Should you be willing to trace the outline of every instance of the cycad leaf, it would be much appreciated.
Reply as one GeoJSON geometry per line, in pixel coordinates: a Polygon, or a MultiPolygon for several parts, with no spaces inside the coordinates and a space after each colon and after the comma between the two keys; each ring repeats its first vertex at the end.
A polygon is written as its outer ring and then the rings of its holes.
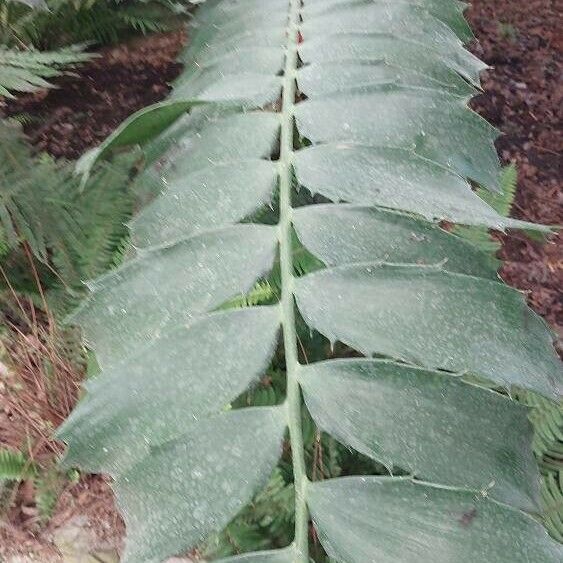
{"type": "Polygon", "coordinates": [[[496,136],[494,129],[478,116],[468,111],[459,98],[448,94],[399,86],[391,88],[376,90],[367,93],[357,92],[334,95],[324,98],[312,98],[296,107],[297,124],[301,135],[315,143],[334,143],[340,145],[360,145],[368,147],[383,147],[403,148],[407,162],[410,151],[480,183],[491,190],[498,190],[500,168],[493,142],[496,136]],[[386,107],[386,112],[373,112],[373,107],[386,107]]]}
{"type": "Polygon", "coordinates": [[[373,208],[348,205],[315,205],[317,206],[299,208],[294,211],[293,224],[302,243],[328,266],[335,266],[360,262],[378,261],[396,263],[410,263],[424,265],[441,265],[445,270],[476,276],[496,279],[497,262],[487,254],[479,251],[464,240],[450,234],[434,225],[400,214],[373,208]]]}
{"type": "Polygon", "coordinates": [[[298,74],[300,90],[309,97],[318,97],[347,92],[352,93],[385,87],[400,86],[423,88],[440,91],[446,87],[453,94],[463,97],[469,97],[475,92],[475,88],[456,74],[452,74],[452,80],[446,85],[437,79],[424,74],[417,74],[408,69],[393,66],[382,61],[375,61],[354,62],[329,59],[325,64],[312,63],[300,69],[298,74]]]}
{"type": "Polygon", "coordinates": [[[257,209],[271,201],[277,181],[277,172],[275,163],[263,160],[255,159],[235,162],[219,163],[191,174],[184,171],[167,175],[162,180],[168,188],[164,194],[142,212],[133,226],[134,240],[141,246],[149,246],[174,241],[198,231],[208,230],[216,226],[238,222],[257,209]],[[174,212],[179,207],[186,211],[180,215],[174,212]]]}
{"type": "Polygon", "coordinates": [[[300,183],[314,193],[320,193],[334,201],[344,201],[365,205],[375,205],[417,213],[430,220],[443,219],[470,225],[485,225],[499,229],[507,227],[526,228],[531,224],[500,216],[470,189],[466,180],[442,167],[419,156],[409,150],[367,147],[342,143],[344,144],[326,144],[302,150],[296,155],[295,166],[297,177],[300,183]]]}
{"type": "Polygon", "coordinates": [[[384,563],[428,561],[469,563],[474,561],[525,563],[532,561],[559,561],[563,552],[560,545],[548,541],[546,530],[530,516],[467,491],[435,487],[402,479],[367,477],[351,477],[315,483],[310,486],[308,493],[312,516],[324,546],[333,560],[344,563],[362,563],[376,561],[384,563]]]}
{"type": "MultiPolygon", "coordinates": [[[[91,285],[93,293],[76,316],[104,368],[62,433],[69,443],[68,461],[111,471],[128,527],[127,558],[134,562],[156,561],[198,546],[231,520],[273,470],[286,424],[293,466],[295,539],[289,549],[244,555],[231,560],[308,563],[309,512],[329,557],[341,562],[396,561],[560,561],[562,551],[522,509],[536,509],[538,473],[531,456],[527,411],[498,392],[467,383],[475,375],[492,387],[524,387],[552,396],[561,392],[563,380],[546,325],[526,308],[522,295],[498,282],[490,256],[431,222],[442,218],[489,228],[530,227],[502,217],[473,191],[469,179],[498,192],[499,166],[493,142],[498,132],[465,106],[484,65],[461,47],[468,34],[459,2],[443,0],[207,0],[194,19],[191,43],[182,55],[186,70],[175,85],[173,99],[145,112],[150,128],[133,119],[102,147],[103,152],[123,141],[145,144],[147,167],[140,180],[146,196],[163,192],[131,222],[137,244],[145,246],[131,262],[91,285]],[[357,477],[310,483],[304,447],[303,417],[301,391],[318,425],[343,443],[417,479],[436,482],[431,487],[402,478],[357,477]],[[283,338],[273,367],[286,373],[286,400],[278,407],[250,409],[237,396],[263,373],[274,348],[279,324],[283,338]],[[307,354],[296,338],[302,319],[311,328],[369,358],[300,365],[307,354]],[[166,104],[193,110],[166,130],[154,119],[166,104]],[[267,307],[256,308],[255,288],[269,287],[267,307]],[[271,200],[273,211],[254,213],[271,200]],[[389,356],[388,361],[370,359],[373,354],[389,356]]],[[[164,111],[165,126],[175,117],[164,111]]]]}
{"type": "Polygon", "coordinates": [[[210,115],[210,106],[208,106],[185,116],[147,145],[144,152],[149,165],[143,172],[141,176],[157,184],[164,191],[173,178],[181,179],[182,176],[208,167],[212,164],[222,164],[253,158],[268,159],[277,141],[280,123],[279,114],[255,111],[242,114],[224,109],[217,109],[217,115],[210,115]]]}
{"type": "MultiPolygon", "coordinates": [[[[458,57],[449,57],[434,51],[423,44],[405,41],[383,34],[376,35],[366,34],[338,34],[329,36],[317,35],[314,39],[309,39],[299,47],[299,54],[304,62],[311,65],[314,73],[326,73],[332,83],[341,84],[342,78],[336,76],[333,65],[344,64],[356,70],[356,82],[346,81],[348,86],[342,90],[354,91],[366,83],[365,75],[369,73],[368,67],[374,64],[387,66],[397,77],[399,84],[418,86],[424,85],[429,88],[449,92],[455,95],[465,97],[469,96],[476,90],[454,70],[459,67],[458,57]]],[[[299,71],[299,77],[303,76],[305,81],[299,83],[309,97],[319,96],[325,89],[334,90],[321,81],[316,81],[307,88],[309,72],[305,67],[299,71]]]]}
{"type": "MultiPolygon", "coordinates": [[[[384,34],[402,40],[425,44],[437,52],[450,54],[457,52],[463,55],[462,44],[454,31],[433,15],[439,15],[444,10],[427,2],[392,2],[388,0],[383,2],[355,2],[341,3],[340,7],[333,4],[321,11],[315,9],[315,3],[305,6],[303,10],[304,21],[302,28],[304,35],[310,37],[329,31],[330,35],[349,34],[384,34]]],[[[468,77],[478,81],[478,71],[483,64],[475,58],[475,74],[468,73],[468,77]]],[[[451,2],[450,7],[455,6],[451,2]]]]}
{"type": "MultiPolygon", "coordinates": [[[[473,35],[467,23],[463,17],[464,5],[460,3],[447,0],[371,0],[385,7],[395,4],[402,4],[426,9],[432,16],[448,25],[456,34],[459,38],[465,41],[471,39],[473,35]]],[[[306,10],[307,16],[320,15],[330,13],[334,13],[334,8],[346,8],[350,0],[313,0],[307,2],[306,10]]],[[[356,0],[355,5],[369,4],[371,1],[356,0]]]]}
{"type": "Polygon", "coordinates": [[[131,224],[134,240],[141,247],[177,240],[198,231],[241,220],[261,206],[270,202],[277,183],[276,164],[267,159],[274,148],[279,127],[279,119],[276,114],[254,112],[249,114],[220,115],[216,118],[188,116],[168,133],[157,139],[147,148],[151,164],[138,181],[151,193],[163,192],[163,195],[146,208],[131,224]],[[179,206],[184,213],[176,213],[179,206]]]}
{"type": "Polygon", "coordinates": [[[76,164],[76,172],[83,175],[84,184],[96,162],[115,148],[145,142],[162,132],[189,109],[206,102],[200,101],[164,101],[142,109],[136,112],[128,118],[110,135],[104,141],[100,146],[90,150],[83,154],[76,164]]]}

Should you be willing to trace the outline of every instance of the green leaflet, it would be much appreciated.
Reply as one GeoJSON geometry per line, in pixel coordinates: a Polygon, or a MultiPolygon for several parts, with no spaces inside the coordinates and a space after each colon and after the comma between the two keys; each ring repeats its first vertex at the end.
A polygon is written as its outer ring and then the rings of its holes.
{"type": "MultiPolygon", "coordinates": [[[[377,0],[380,5],[387,7],[399,4],[406,8],[413,7],[426,9],[432,16],[448,25],[460,39],[467,41],[474,37],[469,26],[463,17],[464,5],[458,2],[453,2],[449,0],[377,0]]],[[[318,15],[329,14],[339,14],[334,8],[342,8],[346,9],[351,3],[347,0],[310,0],[305,7],[305,12],[309,17],[318,15]]],[[[353,3],[359,7],[369,4],[371,0],[357,0],[353,3]]]]}
{"type": "Polygon", "coordinates": [[[344,143],[335,144],[329,143],[305,149],[297,153],[295,159],[295,170],[299,183],[314,193],[320,193],[334,201],[343,201],[365,205],[375,205],[417,213],[429,220],[447,220],[468,225],[487,225],[501,230],[507,227],[528,228],[530,223],[502,217],[471,190],[466,180],[442,167],[419,156],[409,150],[362,146],[344,143]]]}
{"type": "MultiPolygon", "coordinates": [[[[386,2],[360,2],[348,3],[340,7],[332,6],[330,10],[314,11],[315,3],[311,4],[312,10],[305,4],[302,12],[304,21],[301,27],[304,37],[313,37],[321,33],[328,35],[353,34],[391,35],[399,40],[417,43],[423,43],[437,53],[465,55],[467,60],[471,58],[464,54],[462,44],[454,31],[433,15],[442,11],[438,6],[429,6],[429,2],[414,3],[384,1],[386,2]]],[[[465,71],[468,78],[478,83],[478,72],[484,65],[473,57],[473,69],[465,71]]]]}
{"type": "Polygon", "coordinates": [[[187,68],[177,82],[171,103],[195,106],[169,128],[121,128],[122,139],[145,145],[147,167],[140,180],[148,197],[162,192],[131,222],[139,256],[91,285],[92,293],[76,316],[103,369],[60,433],[69,445],[66,462],[111,472],[128,529],[125,561],[152,562],[197,547],[226,525],[267,481],[277,461],[284,432],[290,444],[295,490],[295,540],[285,549],[242,555],[229,561],[308,562],[310,515],[326,552],[336,561],[560,561],[563,551],[524,511],[538,507],[538,472],[531,455],[528,411],[500,393],[468,384],[461,375],[478,375],[493,387],[526,388],[551,397],[561,393],[563,378],[546,325],[526,308],[522,295],[497,281],[494,261],[472,244],[442,230],[431,221],[443,218],[487,228],[533,227],[501,216],[471,189],[470,179],[498,192],[499,165],[493,145],[496,131],[465,106],[483,65],[461,48],[468,35],[460,3],[448,0],[208,0],[195,16],[191,43],[182,55],[187,68]],[[412,479],[362,476],[310,483],[303,445],[302,394],[316,424],[343,443],[387,465],[413,474],[412,479]],[[286,400],[277,407],[247,408],[235,399],[265,372],[277,344],[285,361],[286,400]],[[301,365],[298,347],[296,306],[308,327],[369,357],[301,365]],[[267,287],[273,263],[276,292],[268,292],[268,307],[257,307],[252,288],[267,287]],[[311,254],[311,267],[301,267],[295,250],[311,254]],[[278,225],[253,224],[266,215],[278,225]],[[272,202],[275,211],[265,215],[260,208],[272,202]],[[385,361],[369,358],[375,353],[390,357],[385,361]]]}
{"type": "Polygon", "coordinates": [[[140,254],[138,258],[128,262],[121,268],[91,283],[91,294],[72,319],[83,327],[86,340],[96,352],[99,364],[103,367],[123,360],[148,344],[166,328],[176,328],[203,313],[211,311],[229,298],[250,289],[256,279],[272,265],[275,249],[275,229],[265,226],[243,225],[206,233],[184,240],[173,246],[154,248],[140,254]]]}
{"type": "Polygon", "coordinates": [[[76,163],[76,172],[83,176],[83,187],[97,161],[116,148],[136,144],[141,144],[163,131],[190,108],[206,102],[165,101],[139,110],[128,118],[99,146],[86,152],[76,163]]]}
{"type": "Polygon", "coordinates": [[[496,190],[499,176],[498,158],[493,143],[496,133],[484,120],[469,111],[458,97],[429,90],[413,89],[397,85],[392,89],[378,90],[366,93],[339,94],[324,98],[313,98],[297,106],[295,114],[298,128],[302,136],[315,143],[337,143],[341,145],[359,145],[401,148],[415,153],[482,184],[489,189],[496,190]],[[385,105],[386,112],[373,112],[371,108],[385,105]]]}
{"type": "Polygon", "coordinates": [[[239,410],[194,422],[181,439],[154,450],[147,460],[133,467],[115,479],[114,489],[129,532],[128,542],[123,561],[162,561],[162,553],[177,553],[184,550],[186,545],[193,545],[201,541],[210,531],[219,530],[227,524],[233,514],[243,508],[252,492],[265,485],[281,452],[281,445],[285,424],[283,409],[267,407],[239,410]],[[185,520],[192,522],[187,528],[185,520]]]}
{"type": "MultiPolygon", "coordinates": [[[[307,40],[299,48],[299,54],[303,61],[314,66],[316,72],[324,72],[334,75],[331,71],[334,64],[349,64],[353,69],[357,64],[364,68],[376,64],[383,64],[400,77],[399,83],[414,85],[424,84],[435,89],[447,91],[458,96],[468,97],[476,90],[456,72],[466,66],[461,64],[458,57],[450,57],[436,52],[423,44],[405,41],[386,35],[368,35],[339,34],[331,36],[316,36],[307,40]]],[[[309,88],[306,93],[311,97],[318,95],[320,91],[309,88]]],[[[306,77],[308,66],[298,72],[306,77]]],[[[352,83],[345,89],[353,90],[352,83]]],[[[349,67],[346,74],[350,72],[349,67]]]]}
{"type": "Polygon", "coordinates": [[[154,182],[163,192],[174,178],[181,179],[182,175],[195,172],[214,164],[228,163],[251,158],[267,159],[277,141],[280,121],[278,114],[258,111],[242,113],[218,109],[216,114],[210,114],[208,106],[184,116],[145,147],[146,160],[148,164],[141,176],[145,176],[147,182],[154,182]],[[168,178],[168,174],[173,174],[173,178],[168,178]]]}
{"type": "MultiPolygon", "coordinates": [[[[475,92],[475,88],[455,73],[447,77],[448,83],[441,82],[438,77],[415,73],[411,70],[391,65],[382,60],[368,60],[361,62],[353,62],[336,59],[329,59],[323,64],[313,62],[298,70],[299,87],[302,92],[309,97],[322,96],[347,92],[349,93],[383,87],[402,86],[432,89],[440,91],[445,88],[453,94],[463,97],[471,96],[475,92]]],[[[312,49],[323,48],[324,44],[318,46],[313,45],[312,49]]]]}
{"type": "MultiPolygon", "coordinates": [[[[77,172],[87,177],[97,161],[117,147],[130,144],[143,144],[163,131],[187,111],[199,105],[208,104],[239,108],[261,107],[275,101],[279,95],[281,84],[278,74],[283,67],[285,20],[282,16],[276,23],[260,30],[259,34],[249,34],[245,18],[236,21],[236,13],[217,5],[212,8],[204,7],[200,10],[202,17],[201,23],[207,22],[208,28],[200,30],[199,37],[195,37],[183,58],[190,60],[186,71],[177,81],[170,100],[158,103],[138,111],[129,118],[97,148],[87,152],[77,163],[77,172]],[[248,71],[232,63],[232,53],[244,49],[244,57],[236,58],[249,61],[248,71]],[[229,22],[235,28],[225,33],[220,23],[229,22]],[[263,47],[273,47],[273,56],[264,57],[263,47]],[[229,35],[229,39],[225,40],[224,34],[229,35]],[[209,13],[205,16],[206,8],[209,13]]],[[[244,16],[244,11],[238,6],[239,16],[244,16]]]]}
{"type": "Polygon", "coordinates": [[[475,561],[524,563],[530,561],[559,561],[562,553],[561,546],[546,540],[546,533],[538,522],[529,516],[469,492],[418,484],[407,479],[395,479],[371,477],[352,477],[315,483],[310,486],[309,495],[312,515],[324,545],[333,560],[345,563],[363,563],[367,561],[380,561],[385,563],[425,561],[470,563],[475,561]]]}
{"type": "MultiPolygon", "coordinates": [[[[231,108],[205,106],[191,110],[191,114],[186,114],[170,127],[144,146],[145,168],[136,179],[137,192],[149,199],[160,193],[164,193],[170,184],[178,183],[183,184],[183,176],[211,166],[257,158],[266,160],[277,142],[280,121],[278,114],[255,111],[241,114],[231,108]]],[[[142,245],[142,241],[136,239],[136,243],[142,245]]],[[[135,232],[134,220],[131,224],[135,232]]]]}
{"type": "Polygon", "coordinates": [[[167,188],[163,195],[146,208],[137,218],[132,226],[135,241],[141,246],[147,246],[174,241],[198,231],[203,231],[229,223],[237,222],[271,201],[277,181],[277,172],[275,164],[269,161],[254,159],[219,163],[191,174],[185,171],[174,171],[165,177],[161,177],[162,182],[167,188]],[[179,207],[186,210],[181,216],[173,212],[179,207]]]}
{"type": "Polygon", "coordinates": [[[344,443],[392,468],[393,462],[414,475],[422,475],[434,482],[459,485],[468,489],[485,491],[498,500],[532,511],[537,510],[538,481],[528,479],[535,470],[535,461],[529,446],[533,434],[524,406],[519,409],[510,401],[490,391],[470,386],[451,376],[385,361],[365,359],[350,359],[321,362],[304,367],[299,376],[307,406],[320,427],[344,443]],[[471,434],[476,419],[489,430],[485,441],[481,432],[471,434]]]}
{"type": "Polygon", "coordinates": [[[150,449],[181,436],[186,428],[186,419],[196,421],[208,414],[221,410],[232,398],[243,391],[265,371],[272,356],[279,326],[279,312],[273,307],[252,308],[212,314],[187,326],[176,328],[162,335],[128,362],[127,377],[122,376],[124,369],[120,364],[103,372],[87,384],[88,398],[82,409],[73,413],[59,431],[61,437],[75,444],[65,461],[67,465],[79,465],[91,471],[119,474],[150,453],[150,449]],[[216,346],[217,352],[212,359],[201,355],[200,350],[216,346]],[[129,440],[130,446],[124,449],[122,443],[129,440]],[[184,371],[186,365],[190,366],[188,377],[184,371]],[[138,409],[139,403],[147,405],[144,409],[138,409]],[[105,409],[111,404],[110,413],[105,409]]]}
{"type": "Polygon", "coordinates": [[[439,268],[410,265],[379,265],[353,264],[319,271],[297,280],[295,293],[299,309],[308,324],[324,334],[332,342],[339,340],[369,356],[376,353],[393,357],[413,364],[459,372],[475,373],[509,389],[513,386],[528,387],[546,395],[562,395],[560,363],[548,338],[544,321],[528,308],[521,294],[501,283],[443,271],[439,268]]]}
{"type": "Polygon", "coordinates": [[[221,111],[217,117],[186,115],[185,124],[178,122],[173,130],[156,139],[148,146],[150,166],[144,171],[138,181],[151,193],[162,191],[162,196],[144,209],[130,224],[135,243],[141,247],[177,240],[195,232],[212,228],[216,225],[239,221],[263,205],[270,203],[277,183],[277,172],[275,164],[266,159],[274,148],[279,127],[279,120],[277,114],[253,112],[246,114],[224,115],[221,111]],[[185,210],[184,214],[173,213],[179,205],[185,210]]]}
{"type": "Polygon", "coordinates": [[[295,210],[293,216],[293,224],[301,241],[311,252],[330,266],[335,266],[360,262],[378,261],[396,263],[413,263],[423,265],[441,265],[445,270],[476,276],[496,279],[497,263],[488,254],[481,252],[463,240],[446,232],[434,225],[400,214],[369,207],[363,207],[348,205],[317,205],[313,207],[303,207],[295,210]]]}

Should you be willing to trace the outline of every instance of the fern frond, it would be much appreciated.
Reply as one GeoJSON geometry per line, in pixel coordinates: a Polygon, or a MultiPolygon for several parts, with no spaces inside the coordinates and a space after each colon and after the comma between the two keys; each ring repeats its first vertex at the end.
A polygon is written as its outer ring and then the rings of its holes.
{"type": "Polygon", "coordinates": [[[52,515],[59,497],[64,480],[64,476],[53,466],[38,473],[34,480],[35,494],[35,501],[41,521],[45,523],[50,519],[52,515]]]}
{"type": "Polygon", "coordinates": [[[162,32],[170,28],[171,23],[169,19],[171,12],[164,9],[164,7],[157,4],[149,5],[142,3],[138,3],[119,9],[116,13],[117,17],[123,21],[126,26],[144,35],[155,32],[162,32]]]}
{"type": "Polygon", "coordinates": [[[21,452],[4,448],[0,448],[0,481],[5,480],[13,480],[18,481],[26,479],[33,476],[35,473],[35,465],[21,452]]]}
{"type": "MultiPolygon", "coordinates": [[[[78,190],[79,180],[74,176],[71,165],[57,162],[45,155],[35,157],[25,142],[18,128],[0,122],[0,224],[7,246],[15,252],[21,243],[27,243],[35,256],[47,269],[46,287],[60,288],[50,294],[57,309],[62,310],[75,304],[83,288],[83,281],[101,273],[114,263],[116,251],[127,234],[126,223],[132,213],[133,201],[129,188],[128,173],[132,163],[130,156],[117,159],[113,164],[100,168],[83,191],[78,190]]],[[[16,273],[18,268],[10,268],[10,272],[16,273]]]]}
{"type": "Polygon", "coordinates": [[[275,299],[278,295],[276,288],[273,287],[267,279],[263,281],[258,281],[252,289],[247,293],[238,297],[233,298],[223,305],[222,304],[221,309],[241,308],[254,306],[270,302],[275,299]]]}
{"type": "MultiPolygon", "coordinates": [[[[273,303],[278,299],[281,293],[281,279],[279,269],[279,264],[275,264],[271,274],[266,280],[258,281],[252,289],[246,294],[233,298],[220,307],[222,309],[249,307],[273,303]]],[[[295,235],[293,238],[293,265],[295,274],[299,276],[311,273],[323,267],[323,263],[306,249],[299,241],[295,235]]]]}
{"type": "MultiPolygon", "coordinates": [[[[508,217],[512,207],[516,193],[518,171],[515,164],[511,163],[502,169],[500,179],[500,192],[493,192],[481,188],[477,188],[477,194],[502,216],[508,217]]],[[[470,242],[475,246],[483,251],[494,255],[500,248],[500,243],[496,240],[492,238],[488,230],[483,228],[456,225],[453,230],[454,233],[470,242]]]]}
{"type": "MultiPolygon", "coordinates": [[[[110,268],[116,268],[121,265],[124,261],[134,253],[134,248],[129,237],[130,236],[124,236],[121,240],[115,247],[113,250],[113,254],[109,263],[110,268]]],[[[127,209],[127,214],[129,211],[127,209]]]]}
{"type": "Polygon", "coordinates": [[[282,544],[290,540],[294,523],[294,499],[293,484],[286,482],[280,469],[276,468],[264,489],[257,494],[247,508],[238,516],[220,533],[212,537],[200,551],[202,556],[206,558],[220,558],[247,552],[251,550],[265,549],[277,546],[271,542],[271,538],[275,538],[282,544]]]}
{"type": "Polygon", "coordinates": [[[46,52],[28,51],[19,51],[0,46],[0,96],[14,98],[14,92],[32,92],[44,88],[49,88],[53,86],[47,79],[61,75],[69,68],[76,66],[76,64],[90,60],[94,55],[82,52],[83,47],[77,46],[66,47],[57,51],[46,52]]]}
{"type": "Polygon", "coordinates": [[[529,392],[523,392],[518,397],[520,401],[530,407],[530,419],[534,429],[533,448],[542,476],[541,492],[542,504],[542,515],[544,524],[552,536],[563,544],[563,402],[553,402],[535,393],[529,392]]]}
{"type": "Polygon", "coordinates": [[[18,6],[7,0],[0,0],[0,9],[2,13],[0,20],[0,39],[10,47],[17,47],[23,42],[36,48],[52,50],[70,43],[94,42],[102,44],[115,43],[132,35],[140,33],[144,34],[174,28],[182,23],[190,3],[161,0],[135,0],[131,1],[111,0],[46,0],[46,10],[33,10],[23,6],[18,6]]]}
{"type": "Polygon", "coordinates": [[[544,524],[551,536],[561,543],[563,543],[563,471],[549,472],[544,476],[542,484],[543,518],[544,524]]]}
{"type": "Polygon", "coordinates": [[[35,116],[29,113],[20,113],[18,114],[12,115],[5,120],[10,124],[16,124],[22,126],[30,125],[39,119],[35,116]]]}
{"type": "Polygon", "coordinates": [[[530,412],[530,419],[534,427],[534,443],[533,441],[534,452],[542,468],[548,471],[563,471],[563,403],[556,403],[534,393],[528,392],[520,395],[520,400],[525,404],[532,408],[530,412]]]}

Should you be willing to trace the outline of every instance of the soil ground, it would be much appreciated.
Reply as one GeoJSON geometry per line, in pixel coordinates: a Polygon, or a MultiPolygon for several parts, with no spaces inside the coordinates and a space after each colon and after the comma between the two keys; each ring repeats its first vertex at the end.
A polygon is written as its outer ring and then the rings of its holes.
{"type": "MultiPolygon", "coordinates": [[[[518,187],[512,215],[521,219],[552,225],[563,225],[563,59],[563,36],[561,32],[561,4],[551,0],[474,0],[467,14],[477,39],[473,47],[473,52],[493,68],[483,75],[483,94],[472,102],[475,109],[504,133],[496,143],[502,163],[515,162],[518,168],[518,187]]],[[[563,238],[561,234],[552,238],[548,244],[538,244],[521,235],[512,233],[504,238],[500,257],[505,261],[501,274],[507,283],[528,293],[528,300],[533,309],[545,318],[558,333],[560,353],[563,334],[563,238]]]]}
{"type": "Polygon", "coordinates": [[[109,47],[99,51],[100,57],[85,65],[72,75],[56,79],[57,88],[38,92],[31,95],[20,96],[7,104],[4,113],[8,116],[23,116],[25,133],[38,150],[47,152],[57,158],[63,157],[70,160],[79,158],[85,150],[99,144],[108,135],[130,114],[165,97],[170,90],[170,84],[177,76],[183,66],[174,61],[185,40],[184,32],[164,33],[137,39],[127,44],[109,47]]]}
{"type": "MultiPolygon", "coordinates": [[[[555,1],[546,0],[474,0],[468,16],[476,35],[472,50],[493,68],[483,76],[483,93],[472,102],[474,108],[504,133],[497,144],[502,163],[516,162],[519,172],[518,189],[512,215],[527,220],[563,226],[563,130],[561,116],[563,88],[560,78],[563,74],[562,44],[555,1]]],[[[50,152],[53,156],[74,159],[106,137],[123,119],[135,111],[164,97],[181,67],[173,61],[185,38],[180,32],[141,39],[129,44],[102,50],[100,58],[85,66],[74,76],[60,79],[56,90],[21,97],[3,107],[5,115],[26,115],[25,131],[38,150],[50,152]]],[[[33,511],[23,503],[16,505],[8,521],[0,524],[0,561],[61,561],[61,550],[71,560],[68,550],[82,546],[97,558],[82,561],[111,561],[121,544],[123,524],[115,509],[110,489],[102,477],[88,477],[61,492],[54,516],[46,527],[38,527],[33,511]]],[[[519,234],[511,233],[502,237],[503,278],[510,284],[526,292],[531,306],[548,321],[559,335],[560,343],[563,336],[563,302],[561,298],[563,275],[563,238],[555,235],[547,244],[538,244],[519,234]]]]}

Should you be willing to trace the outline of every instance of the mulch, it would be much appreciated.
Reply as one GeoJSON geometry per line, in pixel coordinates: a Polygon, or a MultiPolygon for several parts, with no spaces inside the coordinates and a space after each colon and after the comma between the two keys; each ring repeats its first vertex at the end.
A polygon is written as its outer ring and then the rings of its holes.
{"type": "MultiPolygon", "coordinates": [[[[475,109],[504,133],[496,143],[502,163],[515,162],[518,168],[518,189],[511,215],[521,219],[551,225],[563,225],[563,81],[563,37],[560,24],[561,6],[550,0],[474,0],[467,14],[477,39],[472,48],[473,52],[493,68],[483,75],[483,93],[472,102],[475,109]]],[[[500,257],[505,261],[500,274],[507,283],[526,292],[530,306],[548,321],[558,334],[560,353],[563,336],[563,236],[554,236],[547,244],[538,244],[516,232],[504,237],[500,257]]]]}
{"type": "Polygon", "coordinates": [[[57,88],[21,96],[7,103],[3,113],[7,116],[23,116],[24,130],[32,144],[40,151],[46,151],[56,158],[78,159],[86,149],[97,145],[111,133],[123,120],[136,111],[165,97],[171,89],[170,83],[179,75],[182,65],[174,61],[186,38],[183,31],[140,38],[127,44],[104,48],[98,52],[100,56],[76,71],[74,75],[64,76],[55,81],[57,88]]]}
{"type": "MultiPolygon", "coordinates": [[[[470,48],[493,68],[483,76],[483,93],[472,102],[472,107],[503,132],[496,145],[503,163],[515,162],[519,170],[518,189],[513,211],[515,217],[546,224],[563,225],[563,132],[561,111],[563,98],[563,63],[562,56],[563,38],[558,32],[558,16],[554,2],[547,0],[475,0],[467,14],[477,38],[470,48]]],[[[58,158],[76,159],[87,149],[98,144],[131,113],[166,96],[170,89],[169,83],[179,74],[181,67],[174,60],[185,39],[181,32],[147,37],[125,45],[103,49],[99,58],[81,68],[75,76],[66,76],[57,81],[58,89],[31,95],[26,95],[0,106],[4,115],[27,115],[25,132],[39,151],[46,151],[58,158]]],[[[123,529],[121,520],[114,507],[110,490],[103,478],[91,476],[63,492],[55,516],[43,532],[22,526],[0,529],[0,552],[35,554],[42,561],[58,561],[50,538],[56,529],[78,516],[85,516],[102,546],[119,546],[123,529]]],[[[563,277],[563,239],[556,235],[546,244],[535,243],[518,232],[501,236],[503,245],[499,256],[505,261],[500,274],[509,284],[526,292],[529,303],[563,337],[563,301],[560,296],[563,277]]]]}

